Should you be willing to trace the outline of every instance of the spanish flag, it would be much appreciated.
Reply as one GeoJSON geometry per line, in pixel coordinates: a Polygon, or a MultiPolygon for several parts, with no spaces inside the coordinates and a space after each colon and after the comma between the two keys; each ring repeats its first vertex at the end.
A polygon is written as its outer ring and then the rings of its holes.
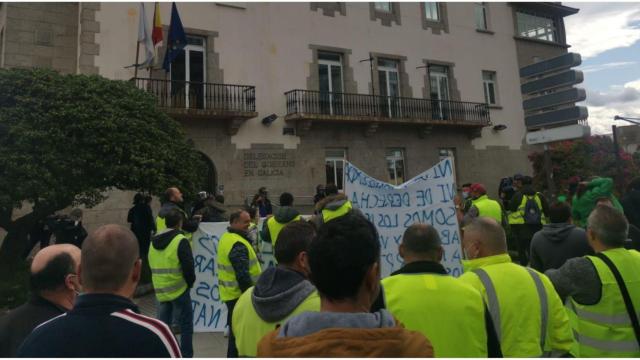
{"type": "Polygon", "coordinates": [[[155,2],[154,18],[153,23],[152,34],[152,38],[153,46],[156,47],[160,46],[163,40],[163,35],[162,24],[160,14],[159,2],[155,2]]]}

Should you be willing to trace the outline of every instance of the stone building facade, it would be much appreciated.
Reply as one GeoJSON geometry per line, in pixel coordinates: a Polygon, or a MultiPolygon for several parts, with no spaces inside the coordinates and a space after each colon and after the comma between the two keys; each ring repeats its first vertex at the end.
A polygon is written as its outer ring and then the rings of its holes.
{"type": "MultiPolygon", "coordinates": [[[[209,177],[203,180],[203,189],[223,192],[229,204],[240,204],[261,186],[266,186],[274,196],[285,190],[295,194],[300,205],[309,204],[317,183],[340,182],[342,161],[347,160],[377,178],[399,184],[435,164],[443,156],[454,156],[457,183],[482,182],[494,196],[501,177],[532,171],[527,155],[532,149],[524,144],[525,129],[518,71],[520,67],[567,52],[563,18],[578,11],[556,3],[263,3],[181,3],[177,5],[190,44],[168,73],[161,69],[171,11],[171,3],[160,3],[165,40],[158,50],[158,61],[154,71],[138,70],[136,85],[157,95],[159,105],[180,122],[210,165],[209,177]]],[[[64,73],[98,74],[110,79],[133,80],[135,70],[126,67],[135,61],[140,3],[2,3],[0,10],[0,64],[4,67],[49,67],[64,73]]],[[[109,200],[88,212],[85,221],[90,227],[103,222],[124,222],[132,193],[113,192],[109,200]]],[[[152,23],[153,3],[145,3],[148,24],[152,23]]]]}

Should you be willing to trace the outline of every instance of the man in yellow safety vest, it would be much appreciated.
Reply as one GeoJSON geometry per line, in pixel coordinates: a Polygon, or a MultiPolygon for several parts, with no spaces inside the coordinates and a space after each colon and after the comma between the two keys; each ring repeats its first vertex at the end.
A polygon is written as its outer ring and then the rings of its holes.
{"type": "Polygon", "coordinates": [[[227,318],[227,323],[229,330],[227,357],[237,357],[238,355],[233,331],[232,316],[235,305],[243,292],[255,284],[261,272],[261,268],[255,251],[251,244],[247,234],[251,219],[249,213],[244,210],[237,210],[230,215],[230,225],[218,242],[217,251],[217,261],[218,281],[220,297],[228,309],[227,318]]]}
{"type": "Polygon", "coordinates": [[[279,201],[281,207],[275,212],[274,216],[269,217],[263,227],[261,234],[261,239],[266,242],[271,243],[275,248],[276,241],[280,232],[285,225],[289,223],[301,219],[300,215],[298,211],[292,207],[294,199],[292,194],[285,192],[281,194],[279,201]]]}
{"type": "Polygon", "coordinates": [[[195,281],[194,261],[190,244],[181,229],[183,218],[182,214],[176,209],[171,209],[165,216],[166,228],[153,237],[148,256],[152,277],[152,282],[158,302],[158,319],[171,326],[174,314],[178,314],[178,322],[181,333],[181,352],[184,357],[193,357],[192,337],[193,333],[193,315],[190,294],[190,289],[195,281]]]}
{"type": "MultiPolygon", "coordinates": [[[[438,232],[434,227],[426,224],[416,223],[405,230],[398,252],[404,261],[404,266],[382,281],[382,290],[377,303],[384,307],[409,329],[421,332],[431,341],[436,357],[502,357],[492,321],[484,304],[482,296],[478,290],[447,274],[447,270],[441,263],[444,252],[438,232]]],[[[375,303],[372,311],[378,311],[375,303]]]]}
{"type": "Polygon", "coordinates": [[[498,201],[489,198],[483,184],[475,183],[470,186],[470,192],[472,200],[472,205],[465,215],[464,219],[464,223],[466,223],[477,217],[489,217],[494,219],[502,225],[504,217],[504,213],[502,207],[498,201]]]}
{"type": "Polygon", "coordinates": [[[481,292],[491,315],[501,347],[502,354],[506,357],[539,357],[550,353],[557,356],[568,352],[572,346],[573,340],[567,315],[562,303],[551,282],[546,276],[532,269],[523,267],[512,262],[507,252],[506,236],[502,227],[494,218],[480,217],[474,219],[464,227],[462,246],[466,260],[462,260],[465,273],[459,279],[472,286],[481,292]]]}
{"type": "Polygon", "coordinates": [[[559,269],[546,272],[561,297],[567,299],[565,303],[576,341],[571,351],[573,357],[640,357],[640,326],[638,322],[638,314],[640,310],[640,253],[635,250],[626,250],[624,246],[627,239],[629,225],[623,213],[611,206],[598,205],[588,218],[587,238],[596,255],[570,259],[559,269]]]}
{"type": "Polygon", "coordinates": [[[199,215],[195,215],[192,219],[182,207],[183,201],[183,195],[177,187],[170,187],[165,192],[164,197],[165,201],[162,205],[156,217],[156,232],[159,233],[167,228],[166,221],[166,215],[172,210],[177,210],[182,216],[182,229],[185,233],[185,236],[190,239],[192,233],[198,230],[200,220],[203,216],[199,215]]]}
{"type": "Polygon", "coordinates": [[[257,345],[262,337],[292,317],[306,311],[320,311],[320,300],[315,288],[308,280],[309,272],[309,267],[307,259],[307,250],[316,234],[315,227],[306,221],[293,221],[286,225],[279,234],[279,239],[273,252],[279,265],[267,269],[261,274],[255,286],[245,291],[238,301],[234,309],[232,323],[238,351],[240,357],[255,357],[257,353],[257,345]]]}

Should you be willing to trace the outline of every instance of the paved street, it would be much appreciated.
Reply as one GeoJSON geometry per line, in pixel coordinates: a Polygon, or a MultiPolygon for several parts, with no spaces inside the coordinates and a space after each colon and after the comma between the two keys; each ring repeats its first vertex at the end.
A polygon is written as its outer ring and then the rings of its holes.
{"type": "MultiPolygon", "coordinates": [[[[226,357],[227,347],[227,338],[224,337],[222,333],[194,333],[193,343],[194,349],[194,357],[211,357],[222,358],[226,357]]],[[[139,306],[142,313],[148,316],[155,317],[156,313],[156,306],[155,299],[153,294],[149,294],[133,300],[139,306]]]]}

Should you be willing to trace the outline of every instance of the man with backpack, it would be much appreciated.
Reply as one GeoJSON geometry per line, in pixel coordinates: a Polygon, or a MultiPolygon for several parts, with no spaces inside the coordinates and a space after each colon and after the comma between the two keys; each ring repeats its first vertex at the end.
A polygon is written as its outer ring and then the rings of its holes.
{"type": "Polygon", "coordinates": [[[535,191],[532,185],[532,178],[528,176],[523,176],[521,181],[522,185],[514,194],[509,204],[508,210],[509,212],[508,218],[512,233],[516,240],[518,251],[518,256],[520,264],[524,266],[528,265],[531,240],[534,234],[542,229],[542,225],[546,223],[546,217],[548,213],[548,203],[543,194],[535,191]]]}

